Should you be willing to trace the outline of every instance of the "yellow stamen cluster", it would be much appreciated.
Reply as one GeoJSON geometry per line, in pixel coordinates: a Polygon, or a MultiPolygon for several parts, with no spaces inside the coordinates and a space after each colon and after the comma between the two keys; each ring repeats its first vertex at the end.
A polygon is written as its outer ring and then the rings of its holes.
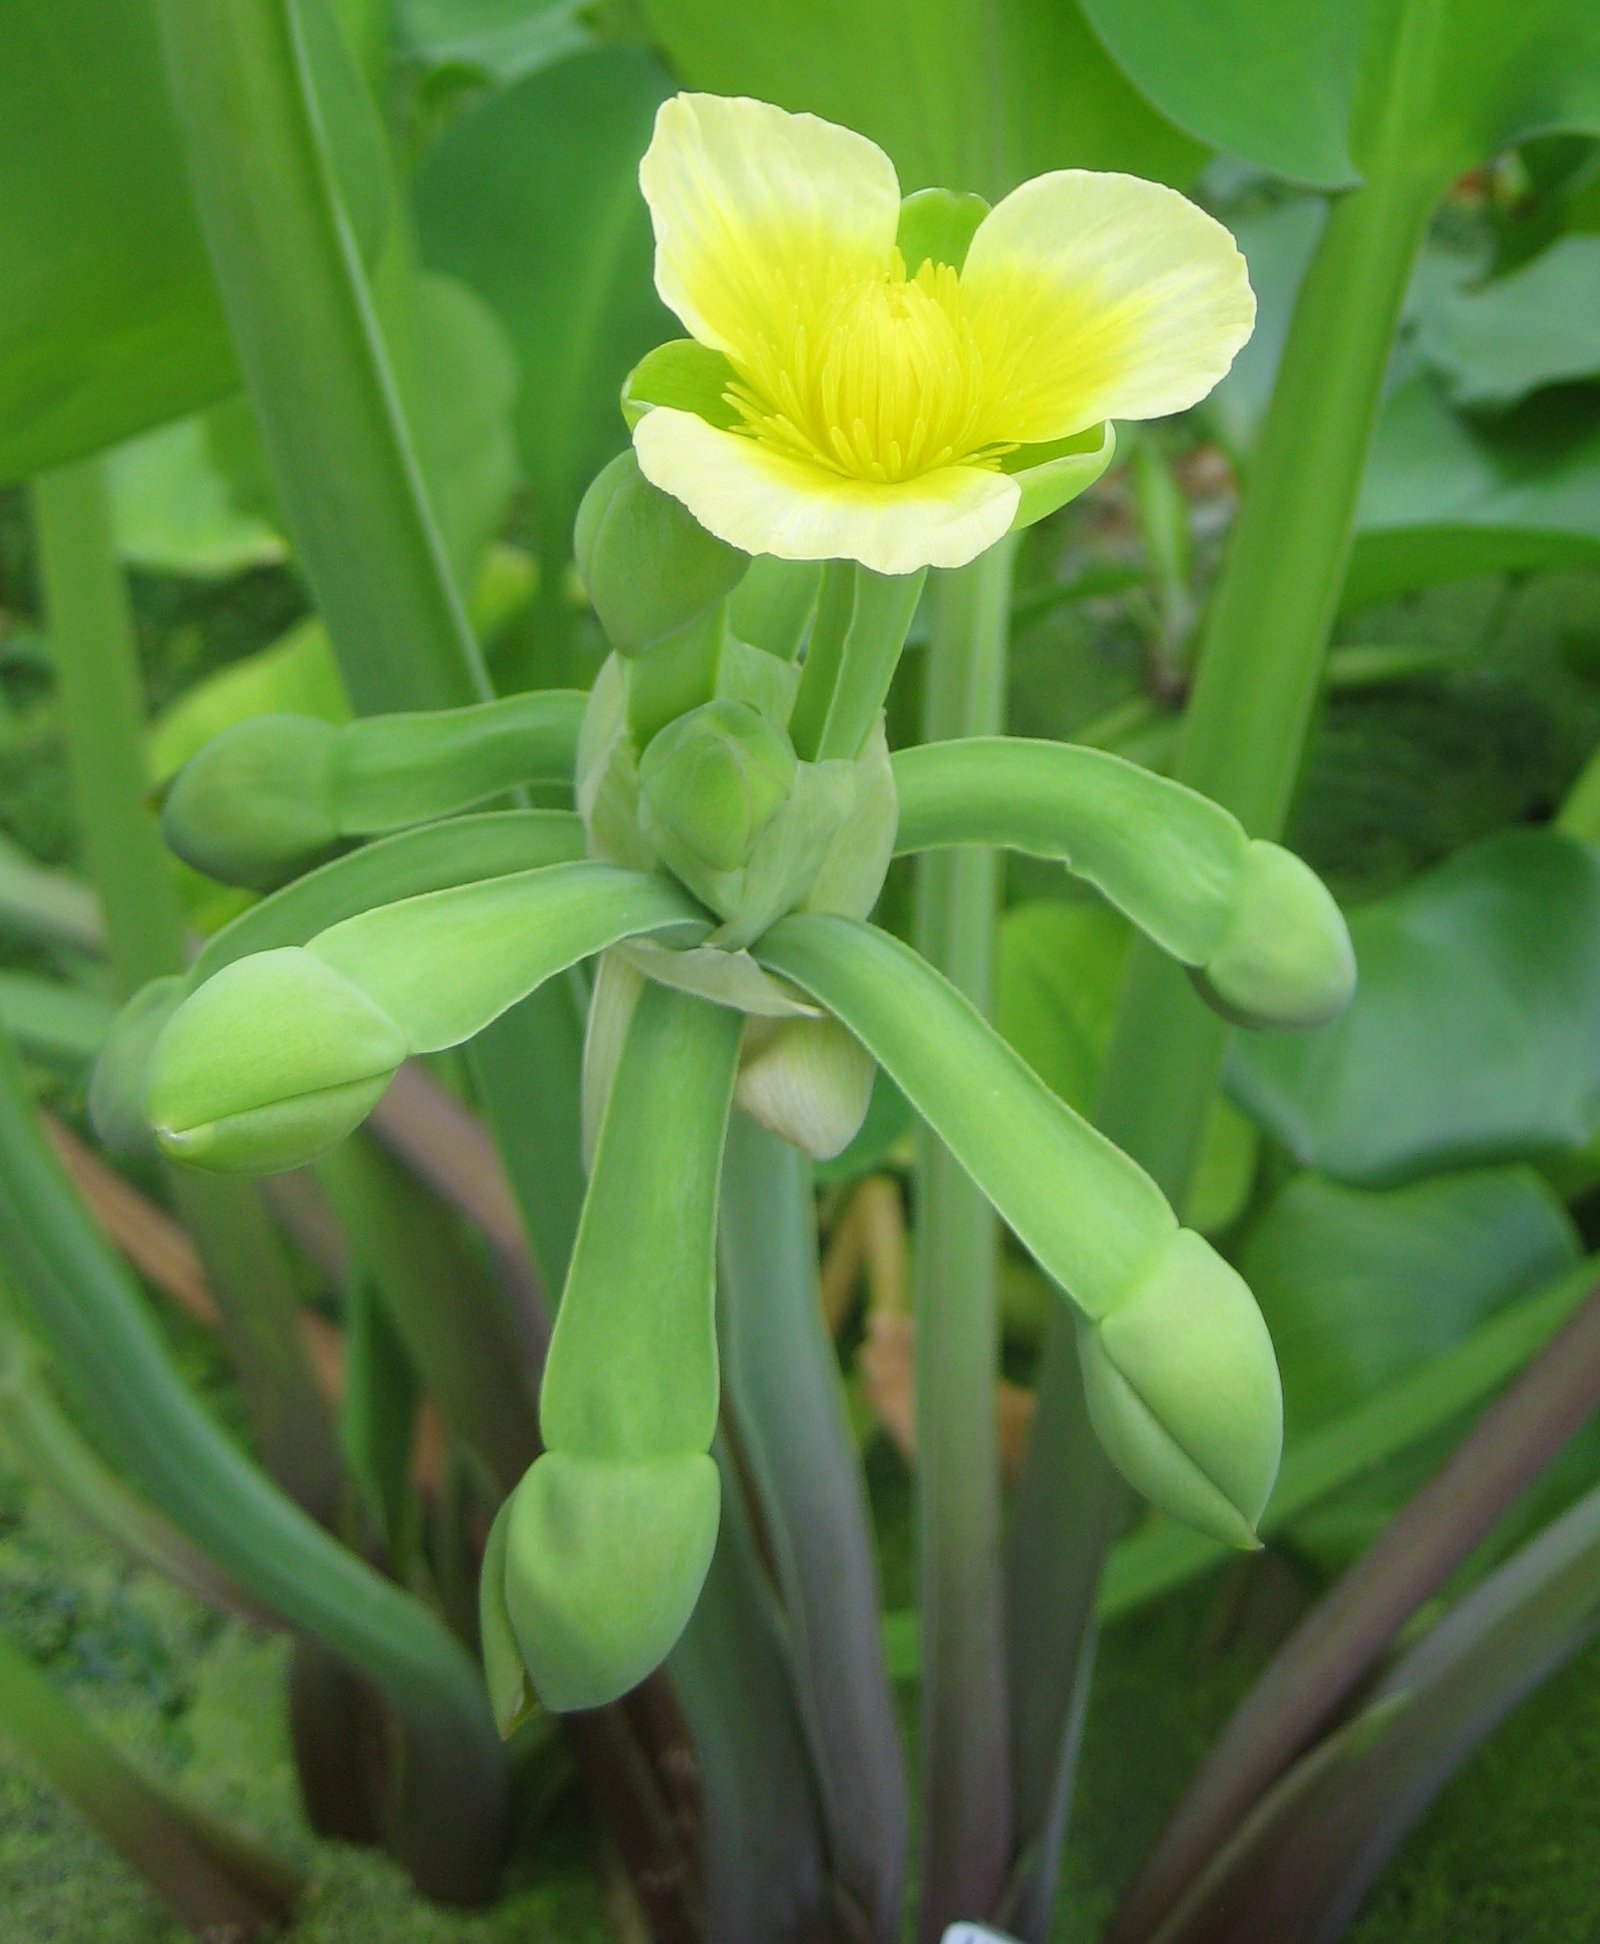
{"type": "Polygon", "coordinates": [[[977,335],[964,309],[959,276],[951,266],[925,262],[911,279],[896,249],[880,273],[839,284],[796,282],[757,341],[743,344],[735,364],[740,378],[727,394],[749,434],[776,452],[827,467],[847,477],[883,482],[906,480],[953,463],[992,465],[1009,446],[986,436],[984,423],[997,374],[987,371],[977,335]]]}

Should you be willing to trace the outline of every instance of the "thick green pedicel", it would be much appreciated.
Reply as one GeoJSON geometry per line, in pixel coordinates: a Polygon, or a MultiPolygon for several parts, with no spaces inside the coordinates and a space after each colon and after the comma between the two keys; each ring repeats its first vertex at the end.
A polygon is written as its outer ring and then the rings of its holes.
{"type": "Polygon", "coordinates": [[[639,656],[680,633],[731,592],[749,568],[749,557],[706,533],[681,504],[645,480],[630,446],[598,475],[585,495],[577,516],[574,544],[579,573],[610,644],[623,656],[639,656]]]}
{"type": "Polygon", "coordinates": [[[833,917],[800,915],[778,923],[757,947],[757,959],[827,1007],[874,1056],[1080,1313],[1086,1376],[1095,1395],[1095,1424],[1112,1458],[1155,1503],[1233,1545],[1248,1545],[1275,1475],[1281,1434],[1281,1395],[1270,1340],[1246,1285],[1200,1236],[1182,1229],[1156,1185],[1142,1169],[1056,1097],[955,988],[905,944],[868,925],[833,917]]]}
{"type": "Polygon", "coordinates": [[[280,714],[250,718],[221,733],[197,753],[172,781],[163,809],[163,834],[176,855],[217,880],[271,891],[353,840],[443,818],[529,782],[570,784],[585,696],[577,692],[540,691],[461,709],[367,717],[338,727],[317,719],[280,714]]]}
{"type": "Polygon", "coordinates": [[[705,935],[705,920],[686,895],[664,877],[635,874],[592,863],[571,863],[460,885],[361,912],[316,934],[306,945],[276,948],[236,960],[205,981],[173,1014],[150,1057],[146,1109],[163,1146],[179,1158],[213,1169],[270,1171],[295,1166],[325,1152],[366,1117],[405,1057],[461,1044],[560,970],[642,933],[673,933],[692,944],[705,935]]]}
{"type": "Polygon", "coordinates": [[[719,1515],[719,1479],[708,1453],[717,1422],[719,1387],[714,1317],[715,1239],[722,1152],[743,1025],[741,1015],[646,980],[634,1001],[604,1110],[591,1180],[541,1391],[541,1428],[548,1447],[513,1494],[502,1553],[487,1563],[504,1581],[485,1580],[483,1607],[493,1626],[489,1666],[501,1724],[515,1719],[523,1703],[505,1656],[507,1627],[535,1691],[548,1708],[563,1710],[600,1706],[634,1685],[664,1659],[692,1611],[711,1558],[719,1515]]]}
{"type": "Polygon", "coordinates": [[[1305,1028],[1341,1013],[1355,991],[1355,963],[1346,923],[1331,895],[1305,864],[1277,845],[1248,838],[1236,818],[1204,796],[1106,752],[1075,745],[1006,738],[979,738],[910,748],[891,759],[899,802],[898,854],[962,843],[992,845],[1055,859],[1098,889],[1155,943],[1188,967],[1204,997],[1234,1022],[1260,1028],[1305,1028]]]}
{"type": "Polygon", "coordinates": [[[146,1111],[146,1077],[152,1051],[171,1016],[185,996],[185,982],[179,974],[153,980],[132,996],[116,1015],[95,1062],[89,1087],[88,1104],[91,1122],[100,1141],[114,1152],[133,1153],[151,1149],[151,1130],[146,1111]]]}

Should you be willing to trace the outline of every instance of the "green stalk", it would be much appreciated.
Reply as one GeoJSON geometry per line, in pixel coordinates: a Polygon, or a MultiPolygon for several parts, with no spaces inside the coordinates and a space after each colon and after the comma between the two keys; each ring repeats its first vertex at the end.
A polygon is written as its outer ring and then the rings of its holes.
{"type": "MultiPolygon", "coordinates": [[[[115,551],[104,462],[92,460],[47,475],[34,484],[35,525],[79,830],[106,919],[109,957],[122,994],[185,966],[184,931],[176,880],[148,802],[143,689],[126,589],[115,551]]],[[[289,1260],[259,1192],[250,1185],[172,1174],[172,1192],[206,1262],[260,1448],[273,1474],[316,1516],[332,1520],[343,1498],[344,1472],[334,1433],[307,1354],[289,1260]]]]}
{"type": "Polygon", "coordinates": [[[310,78],[300,0],[159,0],[169,72],[189,151],[203,230],[290,530],[358,711],[448,707],[488,698],[490,687],[435,523],[355,237],[340,200],[310,78]]]}
{"type": "Polygon", "coordinates": [[[851,563],[831,562],[825,569],[817,616],[790,723],[795,749],[805,760],[855,759],[882,709],[926,578],[925,570],[907,576],[885,576],[851,563]]]}
{"type": "Polygon", "coordinates": [[[152,1885],[191,1927],[205,1936],[255,1939],[291,1921],[304,1886],[301,1873],[254,1840],[135,1766],[110,1745],[16,1645],[0,1635],[0,1734],[22,1751],[113,1848],[152,1885]]]}
{"type": "MultiPolygon", "coordinates": [[[[490,696],[488,680],[433,516],[390,355],[335,180],[309,68],[301,10],[324,0],[160,0],[169,74],[184,130],[203,228],[296,553],[328,628],[351,699],[362,714],[468,705],[490,696]]],[[[468,1051],[468,1063],[495,1125],[547,1287],[560,1288],[583,1188],[578,1123],[580,1025],[569,988],[555,981],[500,1020],[468,1051]]]]}
{"type": "MultiPolygon", "coordinates": [[[[1282,832],[1320,687],[1326,642],[1344,579],[1359,491],[1405,288],[1441,185],[1406,149],[1416,97],[1431,82],[1430,48],[1403,30],[1384,73],[1389,89],[1369,143],[1367,185],[1335,202],[1302,288],[1241,514],[1209,614],[1175,775],[1234,812],[1252,836],[1274,838],[1282,832]]],[[[1146,1167],[1177,1206],[1182,1207],[1226,1048],[1227,1028],[1196,999],[1180,969],[1136,943],[1114,1030],[1098,1116],[1101,1127],[1146,1167]]],[[[1060,1322],[1052,1317],[1027,1475],[1019,1499],[1010,1602],[1052,1611],[1051,1564],[1067,1556],[1066,1532],[1076,1518],[1102,1519],[1108,1477],[1104,1459],[1078,1463],[1076,1489],[1068,1491],[1076,1368],[1060,1322]]],[[[1049,1735],[1060,1752],[1061,1781],[1029,1806],[1018,1833],[1034,1913],[1048,1912],[1070,1788],[1074,1687],[1055,1721],[1016,1722],[1017,1742],[1049,1735]]],[[[1083,1640],[1051,1637],[1049,1627],[1019,1624],[1014,1642],[1031,1643],[1010,1668],[1013,1694],[1030,1697],[1061,1688],[1039,1656],[1088,1664],[1083,1640]]],[[[1043,1915],[1022,1934],[1042,1937],[1043,1915]]]]}
{"type": "Polygon", "coordinates": [[[15,1054],[0,1041],[0,1246],[29,1302],[32,1321],[118,1464],[191,1540],[268,1607],[328,1645],[380,1687],[412,1730],[399,1783],[399,1816],[409,1862],[423,1886],[445,1896],[483,1893],[497,1864],[505,1805],[505,1767],[476,1668],[461,1647],[416,1600],[372,1571],[307,1517],[230,1443],[175,1373],[126,1275],[93,1224],[40,1133],[15,1054]]]}
{"type": "MultiPolygon", "coordinates": [[[[1012,1824],[1000,1567],[1000,1483],[994,1380],[998,1360],[997,1217],[942,1144],[922,1130],[917,1152],[915,1273],[920,1606],[923,1633],[922,1746],[924,1789],[920,1938],[936,1941],[949,1923],[994,1912],[1010,1860],[1012,1824]]],[[[928,661],[924,740],[998,733],[1004,726],[1009,610],[1015,543],[1007,539],[967,568],[940,578],[928,661]]],[[[989,1004],[998,877],[996,853],[974,847],[928,856],[919,866],[915,933],[922,954],[982,1009],[989,1004]]]]}

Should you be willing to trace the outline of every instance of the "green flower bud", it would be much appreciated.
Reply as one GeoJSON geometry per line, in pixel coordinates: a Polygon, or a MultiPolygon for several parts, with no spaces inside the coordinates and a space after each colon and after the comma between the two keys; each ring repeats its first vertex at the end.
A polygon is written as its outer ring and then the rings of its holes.
{"type": "Polygon", "coordinates": [[[145,1109],[146,1082],[151,1053],[167,1022],[184,998],[186,981],[179,975],[153,980],[136,992],[117,1013],[96,1059],[89,1086],[88,1107],[92,1125],[99,1140],[113,1152],[129,1154],[153,1151],[154,1139],[145,1109]]]}
{"type": "Polygon", "coordinates": [[[180,770],[167,791],[162,810],[162,831],[169,848],[194,868],[220,881],[263,891],[275,888],[339,848],[333,770],[337,729],[316,718],[275,713],[240,721],[211,740],[180,770]]]}
{"type": "Polygon", "coordinates": [[[152,1050],[145,1109],[162,1147],[179,1160],[220,1172],[271,1172],[299,1166],[338,1144],[371,1112],[410,1049],[400,1027],[358,988],[312,952],[287,946],[240,959],[219,971],[178,1007],[152,1050]]]}
{"type": "Polygon", "coordinates": [[[1277,1474],[1282,1432],[1281,1390],[1271,1339],[1252,1294],[1239,1276],[1198,1234],[1179,1229],[1129,1298],[1101,1319],[1079,1323],[1078,1342],[1089,1413],[1100,1442],[1131,1484],[1159,1507],[1227,1544],[1247,1548],[1258,1545],[1255,1528],[1277,1474]]]}
{"type": "Polygon", "coordinates": [[[1214,1008],[1237,1023],[1255,1027],[1304,1028],[1324,1023],[1342,1013],[1353,995],[1357,976],[1354,952],[1344,917],[1324,884],[1300,858],[1276,845],[1255,839],[1248,847],[1232,917],[1221,947],[1190,976],[1214,1008]]]}
{"type": "Polygon", "coordinates": [[[639,655],[676,635],[732,590],[749,567],[749,557],[709,535],[680,503],[645,480],[631,447],[603,470],[589,487],[578,512],[574,540],[579,574],[609,641],[621,655],[639,655]]]}
{"type": "Polygon", "coordinates": [[[716,699],[672,721],[651,740],[639,764],[640,801],[646,832],[671,867],[694,889],[698,881],[737,870],[749,861],[759,840],[793,788],[799,761],[785,732],[744,702],[716,699]]]}
{"type": "MultiPolygon", "coordinates": [[[[528,1678],[542,1703],[556,1713],[598,1707],[618,1698],[659,1666],[676,1642],[695,1607],[714,1549],[720,1513],[720,1486],[715,1462],[704,1452],[639,1459],[607,1459],[550,1451],[536,1460],[508,1502],[504,1570],[504,1605],[528,1678]]],[[[511,1708],[516,1702],[497,1640],[497,1674],[502,1702],[511,1708]]]]}
{"type": "Polygon", "coordinates": [[[735,1104],[757,1122],[819,1161],[833,1159],[854,1139],[865,1119],[876,1069],[874,1061],[849,1032],[831,1017],[752,1020],[747,1028],[735,1090],[735,1104]]]}

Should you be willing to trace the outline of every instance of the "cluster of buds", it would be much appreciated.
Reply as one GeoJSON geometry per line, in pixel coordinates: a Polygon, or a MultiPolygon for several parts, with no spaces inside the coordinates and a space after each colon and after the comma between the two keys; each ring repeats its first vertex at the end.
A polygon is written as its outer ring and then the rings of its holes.
{"type": "Polygon", "coordinates": [[[929,566],[957,566],[1090,484],[1111,458],[1111,415],[1155,416],[1201,397],[1248,332],[1252,305],[1232,240],[1170,190],[1072,171],[1025,186],[995,208],[938,193],[902,200],[888,158],[848,132],[756,104],[684,97],[666,106],[643,174],[658,233],[658,287],[696,335],[650,355],[624,391],[635,445],[595,481],[577,522],[578,566],[611,652],[590,693],[529,694],[460,711],[324,725],[267,717],[221,736],[177,777],[164,805],[168,840],[200,869],[269,894],[209,942],[188,975],[139,996],[116,1024],[95,1079],[93,1111],[108,1139],[147,1133],[191,1165],[265,1171],[313,1160],[359,1125],[404,1060],[464,1043],[547,979],[592,960],[583,1103],[589,1185],[541,1390],[542,1453],[499,1512],[484,1567],[482,1632],[494,1708],[507,1730],[536,1699],[560,1710],[608,1702],[659,1664],[694,1609],[717,1535],[715,1257],[723,1141],[730,1112],[745,1110],[814,1156],[836,1155],[861,1124],[875,1070],[885,1071],[1075,1308],[1089,1413],[1112,1459],[1150,1500],[1229,1543],[1250,1546],[1277,1469],[1282,1407],[1271,1343],[1249,1289],[1135,1163],[1063,1104],[933,968],[870,918],[893,856],[954,844],[1004,846],[1061,862],[1184,966],[1208,1004],[1253,1028],[1300,1028],[1335,1016],[1353,991],[1354,959],[1338,907],[1307,867],[1189,790],[1097,750],[996,737],[889,752],[881,708],[929,566]],[[574,809],[484,808],[533,781],[567,785],[574,809]]]}

